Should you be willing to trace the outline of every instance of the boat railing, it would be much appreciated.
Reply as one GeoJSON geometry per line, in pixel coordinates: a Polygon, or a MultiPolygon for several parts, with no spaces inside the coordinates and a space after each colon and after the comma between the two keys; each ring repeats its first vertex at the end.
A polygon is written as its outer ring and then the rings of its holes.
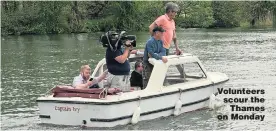
{"type": "Polygon", "coordinates": [[[47,96],[51,93],[49,92],[53,92],[51,91],[57,86],[55,86],[53,87],[46,92],[43,96],[47,96]]]}
{"type": "Polygon", "coordinates": [[[46,92],[45,97],[48,96],[49,92],[51,92],[53,95],[53,97],[80,97],[84,98],[99,99],[105,99],[107,95],[117,95],[117,93],[121,92],[121,89],[115,88],[98,88],[82,89],[78,89],[71,87],[73,86],[61,85],[57,85],[46,92]]]}
{"type": "MultiPolygon", "coordinates": [[[[52,93],[54,93],[51,91],[54,91],[52,90],[58,86],[57,85],[53,86],[51,89],[47,90],[47,92],[42,96],[47,96],[52,93]]],[[[68,87],[72,87],[72,85],[68,84],[62,86],[66,87],[64,86],[68,87]]]]}

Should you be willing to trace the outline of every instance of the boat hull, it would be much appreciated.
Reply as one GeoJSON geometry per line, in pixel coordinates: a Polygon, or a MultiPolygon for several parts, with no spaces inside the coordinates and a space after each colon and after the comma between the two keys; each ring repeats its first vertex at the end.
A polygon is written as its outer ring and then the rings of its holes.
{"type": "MultiPolygon", "coordinates": [[[[41,123],[55,124],[60,125],[69,125],[78,126],[83,124],[89,127],[113,127],[119,125],[123,125],[131,123],[131,121],[133,114],[138,107],[141,109],[139,117],[139,121],[148,120],[173,115],[175,108],[176,102],[180,99],[182,103],[180,113],[183,113],[192,111],[207,107],[209,102],[209,98],[211,94],[217,94],[217,88],[221,86],[227,80],[214,84],[205,85],[194,88],[177,90],[166,92],[161,92],[157,94],[123,100],[104,102],[82,101],[87,98],[73,98],[69,100],[58,98],[52,99],[47,99],[47,97],[40,98],[37,100],[40,113],[41,123]]],[[[142,93],[144,91],[139,91],[142,93]]]]}

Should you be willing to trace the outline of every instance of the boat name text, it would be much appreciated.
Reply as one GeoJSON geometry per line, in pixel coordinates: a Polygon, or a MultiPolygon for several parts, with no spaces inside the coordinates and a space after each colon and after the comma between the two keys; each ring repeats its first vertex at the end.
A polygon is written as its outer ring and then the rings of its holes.
{"type": "Polygon", "coordinates": [[[75,107],[61,106],[55,106],[55,110],[62,112],[70,111],[71,113],[71,111],[79,113],[80,109],[80,108],[75,107]]]}

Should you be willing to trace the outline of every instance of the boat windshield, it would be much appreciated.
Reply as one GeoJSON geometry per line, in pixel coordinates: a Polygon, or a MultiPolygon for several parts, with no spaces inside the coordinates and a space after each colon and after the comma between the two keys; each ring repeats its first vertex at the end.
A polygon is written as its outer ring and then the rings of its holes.
{"type": "Polygon", "coordinates": [[[206,77],[205,73],[203,72],[201,67],[200,66],[197,62],[193,62],[195,63],[188,63],[177,65],[171,65],[168,69],[163,85],[166,86],[172,85],[180,83],[202,79],[205,79],[206,77]]]}

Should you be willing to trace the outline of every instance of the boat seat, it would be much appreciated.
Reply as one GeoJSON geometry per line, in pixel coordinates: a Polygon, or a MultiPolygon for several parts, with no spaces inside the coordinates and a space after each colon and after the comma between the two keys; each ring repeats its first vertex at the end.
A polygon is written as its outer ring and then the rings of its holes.
{"type": "Polygon", "coordinates": [[[83,89],[76,89],[71,86],[57,85],[59,86],[57,86],[51,90],[53,94],[54,97],[77,97],[88,98],[92,98],[96,99],[105,98],[107,94],[108,95],[115,95],[120,92],[121,92],[121,90],[116,88],[110,88],[107,90],[103,89],[105,88],[101,88],[83,89]]]}

